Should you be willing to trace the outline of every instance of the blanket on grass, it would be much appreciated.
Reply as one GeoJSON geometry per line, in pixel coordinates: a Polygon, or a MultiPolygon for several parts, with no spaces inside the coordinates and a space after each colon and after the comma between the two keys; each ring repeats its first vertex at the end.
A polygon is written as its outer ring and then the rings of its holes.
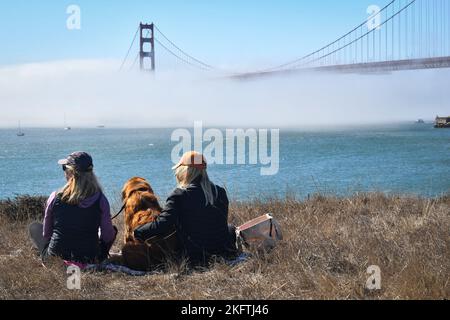
{"type": "MultiPolygon", "coordinates": [[[[78,267],[81,271],[86,272],[106,272],[121,273],[126,274],[132,276],[144,276],[156,274],[161,272],[157,270],[153,271],[140,271],[134,270],[122,265],[106,261],[102,263],[98,264],[84,264],[76,262],[64,261],[65,267],[74,266],[78,267]]],[[[242,253],[237,257],[233,259],[224,261],[226,264],[233,267],[248,260],[250,256],[248,253],[242,253]]]]}

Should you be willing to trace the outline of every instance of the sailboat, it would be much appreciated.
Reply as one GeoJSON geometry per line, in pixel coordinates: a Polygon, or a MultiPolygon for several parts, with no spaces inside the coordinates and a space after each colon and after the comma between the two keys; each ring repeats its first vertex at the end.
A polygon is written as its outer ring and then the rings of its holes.
{"type": "Polygon", "coordinates": [[[64,130],[69,131],[67,130],[71,130],[71,127],[66,125],[66,114],[64,114],[64,130]]]}
{"type": "Polygon", "coordinates": [[[17,136],[20,137],[26,136],[25,135],[25,134],[21,129],[21,124],[19,120],[19,122],[17,136]]]}

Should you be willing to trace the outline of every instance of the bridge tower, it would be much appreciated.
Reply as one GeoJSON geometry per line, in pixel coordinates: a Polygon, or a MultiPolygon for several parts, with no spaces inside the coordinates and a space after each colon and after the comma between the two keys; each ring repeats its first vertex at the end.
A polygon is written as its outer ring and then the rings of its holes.
{"type": "Polygon", "coordinates": [[[154,24],[146,24],[140,23],[140,55],[139,53],[140,59],[140,71],[148,71],[155,72],[155,52],[154,29],[154,24]],[[145,67],[144,60],[145,62],[145,58],[149,58],[151,61],[151,65],[150,69],[145,67]],[[150,51],[145,51],[144,48],[145,43],[150,43],[150,51]],[[144,36],[145,30],[147,32],[144,36]]]}

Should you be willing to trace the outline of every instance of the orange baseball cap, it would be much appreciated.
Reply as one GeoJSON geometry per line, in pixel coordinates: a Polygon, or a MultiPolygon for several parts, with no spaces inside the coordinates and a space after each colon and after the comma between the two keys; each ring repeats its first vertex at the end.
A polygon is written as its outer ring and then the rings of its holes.
{"type": "Polygon", "coordinates": [[[180,167],[180,166],[184,166],[193,167],[199,169],[206,169],[207,165],[205,157],[201,154],[195,151],[191,151],[187,152],[183,155],[178,163],[178,164],[171,168],[174,170],[180,167]]]}

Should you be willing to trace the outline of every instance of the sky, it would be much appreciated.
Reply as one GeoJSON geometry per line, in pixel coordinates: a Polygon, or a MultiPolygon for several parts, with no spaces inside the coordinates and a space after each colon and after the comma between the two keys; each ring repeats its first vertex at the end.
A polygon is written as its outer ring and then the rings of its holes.
{"type": "Polygon", "coordinates": [[[0,37],[4,50],[0,50],[0,65],[68,59],[122,59],[127,51],[139,22],[153,22],[172,40],[190,54],[214,65],[233,66],[243,66],[258,63],[276,64],[303,55],[334,39],[366,19],[368,6],[374,4],[384,6],[388,0],[343,0],[339,1],[327,0],[316,1],[296,0],[160,0],[132,0],[126,1],[94,0],[1,0],[0,5],[0,37]],[[81,8],[81,30],[66,29],[67,7],[73,3],[81,8]]]}
{"type": "MultiPolygon", "coordinates": [[[[154,76],[137,72],[117,72],[128,49],[139,22],[152,22],[182,49],[205,62],[228,70],[239,69],[258,70],[297,58],[335,39],[368,18],[367,7],[374,4],[383,7],[387,2],[370,0],[314,1],[286,0],[274,1],[238,0],[214,1],[148,0],[112,1],[0,0],[0,127],[14,128],[21,121],[23,127],[62,127],[65,114],[69,125],[76,127],[89,127],[100,125],[111,127],[165,127],[192,126],[194,121],[203,121],[205,126],[274,127],[289,127],[298,128],[315,125],[322,126],[407,121],[423,118],[429,120],[448,113],[450,102],[447,85],[450,78],[450,70],[411,71],[380,75],[341,75],[309,74],[242,82],[178,70],[176,67],[164,69],[160,61],[164,58],[156,52],[158,73],[154,76]],[[66,25],[68,5],[77,4],[81,10],[81,30],[69,30],[66,25]]],[[[134,46],[129,58],[138,54],[134,46]]]]}

